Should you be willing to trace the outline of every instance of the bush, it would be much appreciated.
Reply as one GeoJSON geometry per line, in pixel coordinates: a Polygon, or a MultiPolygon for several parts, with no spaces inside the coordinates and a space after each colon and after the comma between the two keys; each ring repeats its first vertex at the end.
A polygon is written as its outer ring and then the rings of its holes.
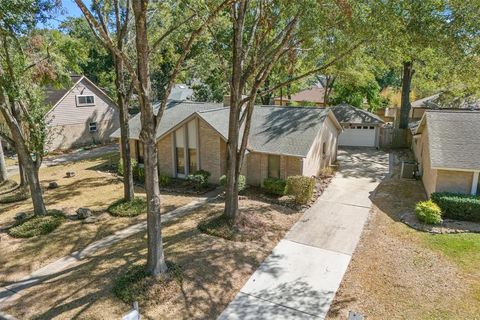
{"type": "Polygon", "coordinates": [[[159,173],[159,184],[161,187],[165,187],[170,185],[171,184],[171,180],[170,176],[167,175],[162,173],[159,173]]]}
{"type": "Polygon", "coordinates": [[[29,198],[30,197],[30,193],[28,189],[29,188],[18,187],[17,188],[5,193],[0,194],[0,203],[6,204],[25,200],[29,198]]]}
{"type": "Polygon", "coordinates": [[[293,196],[296,203],[299,204],[306,204],[312,197],[314,192],[315,186],[315,179],[311,177],[301,176],[291,176],[287,178],[286,187],[286,194],[293,196]]]}
{"type": "Polygon", "coordinates": [[[143,198],[137,197],[128,202],[123,199],[118,200],[111,204],[107,209],[110,214],[114,216],[123,217],[134,217],[147,212],[147,201],[143,198]]]}
{"type": "Polygon", "coordinates": [[[201,190],[209,186],[208,178],[211,176],[210,172],[203,170],[199,170],[193,174],[188,175],[186,179],[189,182],[193,185],[194,189],[199,190],[201,190]]]}
{"type": "Polygon", "coordinates": [[[50,233],[62,224],[65,220],[65,216],[61,211],[55,210],[49,210],[47,215],[43,216],[38,216],[34,215],[20,222],[8,230],[8,234],[13,237],[18,238],[29,238],[34,236],[45,235],[50,233]]]}
{"type": "Polygon", "coordinates": [[[143,183],[145,182],[145,169],[143,165],[137,164],[132,168],[133,178],[137,181],[143,183]]]}
{"type": "Polygon", "coordinates": [[[441,211],[440,207],[437,204],[430,200],[426,201],[418,202],[415,207],[415,214],[418,219],[423,222],[429,224],[438,224],[442,222],[441,211]]]}
{"type": "Polygon", "coordinates": [[[447,218],[469,221],[475,221],[480,222],[480,197],[471,195],[466,195],[464,194],[435,192],[431,194],[431,200],[437,204],[440,208],[442,212],[442,217],[447,218]]]}
{"type": "Polygon", "coordinates": [[[282,179],[274,178],[268,178],[263,181],[263,186],[262,188],[268,193],[278,195],[284,195],[285,193],[286,181],[282,179]]]}
{"type": "Polygon", "coordinates": [[[123,161],[120,159],[117,166],[117,174],[121,176],[125,175],[124,174],[124,172],[123,161]]]}
{"type": "Polygon", "coordinates": [[[145,266],[136,264],[128,267],[126,273],[116,278],[113,288],[114,295],[124,302],[130,304],[135,301],[142,302],[149,299],[149,289],[159,284],[168,287],[168,282],[174,280],[181,284],[182,278],[182,270],[180,266],[169,261],[166,261],[168,269],[168,274],[172,276],[159,280],[150,276],[145,270],[145,266]]]}
{"type": "MultiPolygon", "coordinates": [[[[243,175],[239,175],[238,184],[238,188],[239,192],[241,192],[246,189],[247,185],[246,184],[246,177],[243,175]]],[[[224,187],[226,185],[226,181],[227,179],[225,175],[222,175],[219,180],[219,184],[224,187]]]]}

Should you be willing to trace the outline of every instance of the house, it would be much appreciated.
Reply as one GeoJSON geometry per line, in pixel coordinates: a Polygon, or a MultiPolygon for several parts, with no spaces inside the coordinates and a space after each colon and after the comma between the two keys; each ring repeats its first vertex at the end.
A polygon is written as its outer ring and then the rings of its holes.
{"type": "Polygon", "coordinates": [[[287,97],[276,97],[272,100],[274,105],[282,106],[286,106],[290,104],[303,105],[322,107],[325,107],[324,99],[325,89],[318,86],[314,86],[314,87],[307,89],[291,95],[291,100],[287,97]]]}
{"type": "Polygon", "coordinates": [[[363,109],[346,104],[341,104],[330,108],[331,109],[342,126],[343,130],[339,137],[339,146],[379,147],[379,142],[380,128],[385,122],[378,116],[363,109]]]}
{"type": "Polygon", "coordinates": [[[84,145],[98,144],[110,141],[110,135],[119,128],[119,117],[118,110],[115,103],[109,98],[107,94],[86,77],[82,75],[71,75],[71,81],[72,85],[65,88],[47,88],[45,92],[45,99],[47,104],[52,105],[45,117],[48,131],[47,146],[47,150],[67,149],[84,145]]]}
{"type": "MultiPolygon", "coordinates": [[[[242,171],[250,185],[260,185],[267,177],[284,179],[289,176],[297,175],[312,176],[318,175],[321,169],[335,163],[337,155],[337,138],[342,129],[332,112],[328,109],[292,107],[255,106],[247,148],[247,152],[242,171]]],[[[184,178],[189,174],[201,169],[211,173],[210,182],[217,183],[220,177],[226,173],[226,161],[229,114],[229,108],[222,104],[185,101],[170,101],[164,113],[157,132],[159,167],[161,173],[178,178],[184,178]]],[[[140,117],[138,115],[130,120],[130,130],[129,134],[132,155],[139,163],[143,163],[143,145],[138,139],[141,128],[140,117]]],[[[119,129],[111,137],[120,138],[119,129]]]]}
{"type": "Polygon", "coordinates": [[[480,163],[480,112],[463,110],[430,110],[425,112],[415,131],[412,146],[425,189],[428,195],[434,192],[451,192],[478,195],[480,191],[479,181],[480,163]]]}

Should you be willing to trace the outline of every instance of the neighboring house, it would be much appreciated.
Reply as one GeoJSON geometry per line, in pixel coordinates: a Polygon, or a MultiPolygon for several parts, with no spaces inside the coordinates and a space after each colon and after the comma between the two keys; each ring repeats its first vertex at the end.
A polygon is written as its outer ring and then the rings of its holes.
{"type": "MultiPolygon", "coordinates": [[[[337,155],[337,138],[342,129],[332,112],[328,109],[292,107],[256,106],[253,115],[246,156],[241,173],[246,176],[248,185],[261,185],[264,179],[268,177],[284,179],[289,176],[297,175],[312,176],[318,175],[321,169],[335,163],[337,155]]],[[[227,139],[228,134],[229,108],[221,104],[170,101],[164,113],[157,133],[159,166],[159,171],[172,177],[183,178],[189,174],[201,169],[211,172],[210,180],[213,183],[218,183],[219,178],[226,173],[227,139]]],[[[130,120],[130,139],[132,155],[139,163],[143,162],[143,144],[138,140],[141,127],[139,114],[130,120]]],[[[120,138],[118,129],[111,137],[120,138]]]]}
{"type": "Polygon", "coordinates": [[[379,147],[379,142],[380,128],[385,122],[378,116],[365,110],[346,104],[341,104],[330,108],[342,126],[343,130],[339,137],[339,146],[379,147]]]}
{"type": "Polygon", "coordinates": [[[168,99],[172,100],[176,100],[180,101],[185,100],[191,100],[194,93],[194,90],[187,85],[185,84],[175,84],[171,91],[170,95],[169,95],[168,99]]]}
{"type": "Polygon", "coordinates": [[[429,195],[433,192],[454,192],[467,194],[480,195],[479,177],[480,167],[480,111],[450,110],[428,110],[424,115],[415,131],[412,147],[427,194],[429,195]]]}
{"type": "Polygon", "coordinates": [[[108,142],[112,133],[119,128],[119,119],[118,110],[115,104],[108,96],[108,95],[87,78],[80,75],[71,75],[72,86],[60,89],[50,88],[46,89],[46,102],[52,106],[46,115],[46,120],[48,129],[47,150],[67,149],[84,145],[96,144],[108,142]]]}
{"type": "Polygon", "coordinates": [[[308,105],[311,106],[313,105],[319,107],[325,107],[324,99],[325,89],[321,87],[317,86],[310,88],[291,95],[291,99],[288,99],[288,97],[275,97],[273,100],[274,105],[282,106],[286,106],[292,104],[308,105]]]}

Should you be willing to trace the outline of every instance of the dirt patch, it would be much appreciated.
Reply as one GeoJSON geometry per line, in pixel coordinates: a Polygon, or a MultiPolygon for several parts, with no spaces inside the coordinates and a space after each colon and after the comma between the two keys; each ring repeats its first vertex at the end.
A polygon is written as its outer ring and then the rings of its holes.
{"type": "MultiPolygon", "coordinates": [[[[146,213],[133,218],[127,217],[113,217],[105,221],[89,224],[85,224],[80,221],[69,219],[49,235],[39,236],[28,239],[15,239],[9,236],[4,232],[0,232],[0,285],[12,281],[18,280],[36,270],[70,253],[83,248],[92,242],[98,240],[119,230],[146,219],[146,213]]],[[[89,208],[98,216],[102,215],[112,203],[123,196],[123,185],[121,180],[111,174],[91,169],[110,160],[111,155],[106,155],[99,158],[39,169],[42,185],[46,186],[50,181],[56,181],[60,187],[50,190],[45,189],[44,194],[47,210],[55,209],[65,212],[69,218],[75,215],[75,210],[81,207],[89,208]],[[73,171],[77,174],[71,178],[64,177],[66,171],[73,171]]],[[[10,204],[0,204],[0,229],[8,227],[15,223],[15,214],[19,212],[29,212],[33,210],[30,199],[10,204]]],[[[162,212],[167,212],[187,204],[196,198],[191,196],[162,194],[161,199],[162,212]]],[[[138,197],[144,197],[144,190],[136,186],[135,192],[138,197]]]]}
{"type": "Polygon", "coordinates": [[[480,261],[475,262],[476,256],[467,253],[461,254],[462,246],[458,245],[455,250],[456,259],[451,259],[441,250],[441,246],[436,250],[431,243],[435,237],[453,237],[458,235],[434,235],[414,230],[400,221],[405,212],[412,212],[416,202],[426,199],[421,181],[398,179],[395,174],[393,178],[382,182],[373,193],[373,212],[364,232],[329,312],[327,319],[346,319],[349,311],[358,311],[369,319],[476,319],[480,313],[480,273],[477,268],[465,270],[458,263],[458,255],[465,256],[470,256],[469,265],[479,265],[480,261]]]}
{"type": "MultiPolygon", "coordinates": [[[[286,214],[278,207],[269,204],[246,200],[240,202],[240,207],[252,210],[259,207],[274,218],[272,222],[277,227],[272,229],[271,235],[253,241],[241,242],[231,241],[201,233],[197,227],[198,223],[218,213],[223,208],[221,203],[209,204],[199,209],[194,213],[179,220],[168,224],[162,229],[166,258],[182,268],[181,281],[171,283],[167,286],[158,286],[152,291],[148,291],[148,300],[140,304],[140,310],[144,319],[215,319],[235,296],[246,281],[284,235],[286,230],[300,217],[300,213],[286,214]]],[[[146,246],[146,233],[141,233],[122,241],[107,249],[96,253],[82,264],[61,272],[47,282],[35,287],[4,311],[22,319],[70,319],[74,318],[89,319],[118,319],[132,307],[114,296],[112,291],[116,278],[124,274],[131,264],[145,264],[146,246]]]]}

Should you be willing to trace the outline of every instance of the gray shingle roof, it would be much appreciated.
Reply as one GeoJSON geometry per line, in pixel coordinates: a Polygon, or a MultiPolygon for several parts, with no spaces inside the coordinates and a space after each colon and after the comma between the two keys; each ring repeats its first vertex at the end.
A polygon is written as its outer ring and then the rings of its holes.
{"type": "Polygon", "coordinates": [[[82,77],[81,75],[72,75],[70,76],[71,80],[71,84],[68,86],[59,88],[55,88],[51,86],[46,87],[45,90],[45,103],[49,104],[50,106],[54,106],[72,87],[75,83],[79,81],[82,77]]]}
{"type": "MultiPolygon", "coordinates": [[[[248,149],[254,151],[275,154],[281,154],[299,156],[306,156],[330,109],[323,109],[311,107],[289,107],[267,106],[256,106],[253,115],[248,145],[248,149]]],[[[158,138],[195,113],[208,123],[224,137],[228,137],[229,108],[224,108],[221,104],[211,103],[179,102],[170,102],[164,113],[157,135],[158,138]]],[[[137,114],[130,122],[130,137],[138,139],[140,131],[140,118],[137,114]]],[[[117,138],[121,135],[118,130],[111,135],[117,138]]]]}
{"type": "Polygon", "coordinates": [[[429,145],[431,166],[435,168],[446,168],[470,170],[480,170],[480,112],[476,111],[427,111],[425,117],[426,123],[429,134],[429,145]]]}
{"type": "MultiPolygon", "coordinates": [[[[218,103],[207,103],[184,101],[176,101],[172,100],[167,103],[167,106],[163,114],[162,120],[156,134],[157,138],[160,137],[181,122],[196,112],[217,109],[222,108],[222,104],[218,103]]],[[[129,137],[133,139],[138,139],[141,131],[141,126],[140,113],[129,120],[129,137]]],[[[116,138],[120,138],[120,131],[118,128],[110,137],[116,138]]],[[[155,115],[158,111],[159,104],[155,104],[153,105],[155,115]]]]}
{"type": "Polygon", "coordinates": [[[380,117],[372,113],[362,109],[346,104],[341,104],[330,108],[340,123],[366,124],[383,124],[384,122],[380,117]]]}

